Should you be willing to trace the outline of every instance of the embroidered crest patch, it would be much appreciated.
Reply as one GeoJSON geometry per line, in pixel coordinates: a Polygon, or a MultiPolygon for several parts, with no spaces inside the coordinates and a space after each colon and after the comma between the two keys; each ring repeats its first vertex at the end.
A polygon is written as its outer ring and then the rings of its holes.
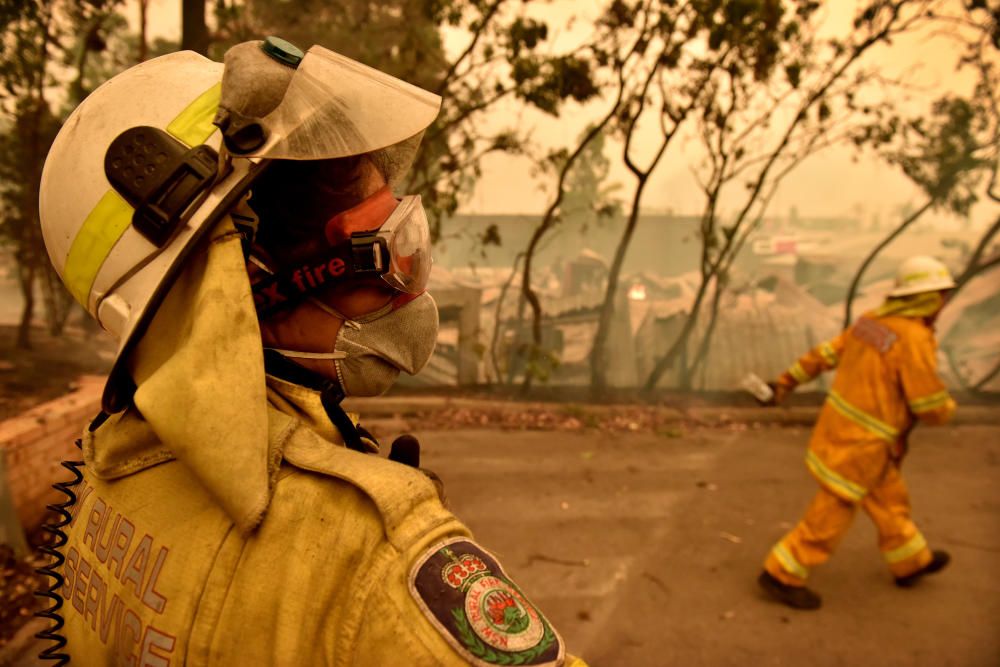
{"type": "Polygon", "coordinates": [[[889,328],[875,321],[865,317],[861,317],[851,329],[852,335],[859,340],[875,348],[880,354],[884,354],[889,351],[897,339],[897,335],[889,328]]]}
{"type": "Polygon", "coordinates": [[[474,665],[557,665],[563,656],[563,647],[560,638],[542,615],[505,574],[496,559],[477,545],[462,537],[432,547],[419,558],[411,571],[409,585],[411,593],[423,611],[453,647],[474,665]]]}

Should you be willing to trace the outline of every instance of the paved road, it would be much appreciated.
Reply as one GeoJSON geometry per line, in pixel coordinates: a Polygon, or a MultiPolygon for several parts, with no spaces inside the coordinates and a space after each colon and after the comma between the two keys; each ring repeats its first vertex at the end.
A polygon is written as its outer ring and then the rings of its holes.
{"type": "Polygon", "coordinates": [[[830,563],[814,572],[813,585],[826,596],[822,611],[794,613],[761,597],[754,581],[767,548],[797,519],[816,488],[801,463],[808,431],[800,427],[739,431],[703,428],[674,439],[650,434],[608,435],[566,433],[471,431],[422,433],[425,464],[443,476],[453,507],[562,632],[573,652],[583,655],[593,667],[682,665],[686,667],[748,665],[995,667],[1000,661],[1000,487],[995,483],[1000,467],[1000,427],[965,426],[916,432],[906,468],[917,521],[934,546],[949,549],[955,560],[948,570],[908,591],[894,587],[882,564],[870,522],[861,515],[830,563]]]}
{"type": "MultiPolygon", "coordinates": [[[[1000,664],[1000,500],[1000,426],[970,426],[917,430],[906,468],[917,521],[934,546],[949,549],[955,560],[949,569],[909,591],[894,587],[882,564],[869,521],[861,515],[830,563],[814,572],[813,585],[826,596],[822,611],[796,613],[761,597],[754,581],[767,548],[797,519],[816,488],[801,463],[809,430],[802,427],[749,429],[701,428],[678,435],[478,431],[421,432],[425,465],[443,476],[452,506],[559,629],[573,652],[584,656],[592,667],[745,667],[790,665],[869,667],[995,667],[1000,664]]],[[[30,648],[16,666],[37,665],[30,648]]]]}

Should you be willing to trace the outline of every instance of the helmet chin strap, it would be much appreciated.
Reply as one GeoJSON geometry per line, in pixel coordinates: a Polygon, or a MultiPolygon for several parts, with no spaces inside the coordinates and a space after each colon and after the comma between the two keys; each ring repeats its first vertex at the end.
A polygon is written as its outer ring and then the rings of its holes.
{"type": "MultiPolygon", "coordinates": [[[[306,368],[287,357],[280,351],[270,348],[264,348],[264,365],[266,373],[319,392],[323,407],[331,421],[341,434],[347,447],[358,452],[368,453],[361,439],[366,438],[377,444],[377,440],[366,430],[354,423],[343,409],[341,403],[345,396],[338,382],[306,368]]],[[[304,353],[294,353],[300,356],[304,353]]]]}

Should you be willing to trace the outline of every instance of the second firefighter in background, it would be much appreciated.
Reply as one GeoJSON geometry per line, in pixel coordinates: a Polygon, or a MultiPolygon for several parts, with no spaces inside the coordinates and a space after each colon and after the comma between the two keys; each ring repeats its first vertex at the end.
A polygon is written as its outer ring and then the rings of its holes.
{"type": "Polygon", "coordinates": [[[924,575],[942,569],[949,559],[947,552],[930,550],[925,538],[911,518],[909,496],[900,471],[909,432],[917,421],[932,425],[945,424],[957,407],[937,373],[934,322],[955,284],[946,267],[934,258],[919,256],[905,261],[898,270],[895,287],[882,306],[864,315],[845,331],[799,358],[773,385],[777,404],[796,387],[829,370],[838,370],[812,434],[805,463],[820,486],[800,522],[770,550],[759,583],[773,597],[794,608],[813,609],[820,607],[820,596],[804,586],[810,570],[826,561],[849,526],[858,505],[869,515],[878,530],[879,548],[897,585],[907,587],[924,575]]]}

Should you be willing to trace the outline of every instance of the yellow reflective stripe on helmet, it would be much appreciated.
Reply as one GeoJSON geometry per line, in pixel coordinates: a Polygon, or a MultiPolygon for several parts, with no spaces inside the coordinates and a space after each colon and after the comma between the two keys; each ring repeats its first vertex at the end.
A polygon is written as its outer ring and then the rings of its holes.
{"type": "Polygon", "coordinates": [[[806,456],[806,464],[810,471],[822,482],[838,495],[848,500],[855,502],[859,501],[868,493],[866,488],[843,477],[826,466],[813,452],[809,451],[806,456]]]}
{"type": "Polygon", "coordinates": [[[798,383],[805,383],[811,381],[812,377],[806,372],[799,362],[795,362],[788,370],[788,372],[798,383]]]}
{"type": "Polygon", "coordinates": [[[910,401],[909,404],[910,410],[915,413],[920,413],[936,409],[946,405],[951,398],[948,390],[943,390],[933,394],[910,401]]]}
{"type": "MultiPolygon", "coordinates": [[[[112,249],[131,224],[134,209],[113,189],[106,192],[85,219],[71,245],[63,269],[63,277],[71,294],[85,309],[89,310],[89,295],[98,273],[112,249]]],[[[190,146],[203,143],[218,129],[212,124],[221,96],[221,81],[204,92],[183,110],[167,127],[168,132],[190,146]]]]}
{"type": "Polygon", "coordinates": [[[109,251],[131,223],[133,209],[115,190],[108,190],[87,217],[71,246],[65,263],[64,276],[67,287],[77,301],[87,310],[89,293],[94,280],[109,251]]]}
{"type": "Polygon", "coordinates": [[[903,545],[895,549],[883,553],[884,558],[888,564],[895,564],[903,561],[917,554],[928,546],[924,537],[921,533],[917,532],[914,536],[903,545]]]}
{"type": "Polygon", "coordinates": [[[835,368],[838,363],[838,358],[832,345],[827,342],[819,344],[819,352],[826,362],[831,368],[835,368]]]}
{"type": "Polygon", "coordinates": [[[790,573],[801,579],[806,579],[809,574],[809,570],[795,559],[787,549],[783,543],[779,542],[773,547],[772,552],[776,558],[785,570],[790,573]]]}
{"type": "Polygon", "coordinates": [[[893,443],[897,440],[899,434],[898,430],[861,410],[847,402],[836,391],[831,390],[828,395],[828,400],[838,413],[859,425],[880,438],[893,443]]]}
{"type": "Polygon", "coordinates": [[[187,107],[166,127],[166,131],[190,146],[203,143],[217,128],[212,122],[217,112],[221,97],[221,81],[204,92],[187,107]]]}
{"type": "Polygon", "coordinates": [[[903,277],[903,282],[908,283],[933,278],[951,278],[951,277],[948,271],[943,269],[932,271],[927,271],[908,274],[903,277]]]}

